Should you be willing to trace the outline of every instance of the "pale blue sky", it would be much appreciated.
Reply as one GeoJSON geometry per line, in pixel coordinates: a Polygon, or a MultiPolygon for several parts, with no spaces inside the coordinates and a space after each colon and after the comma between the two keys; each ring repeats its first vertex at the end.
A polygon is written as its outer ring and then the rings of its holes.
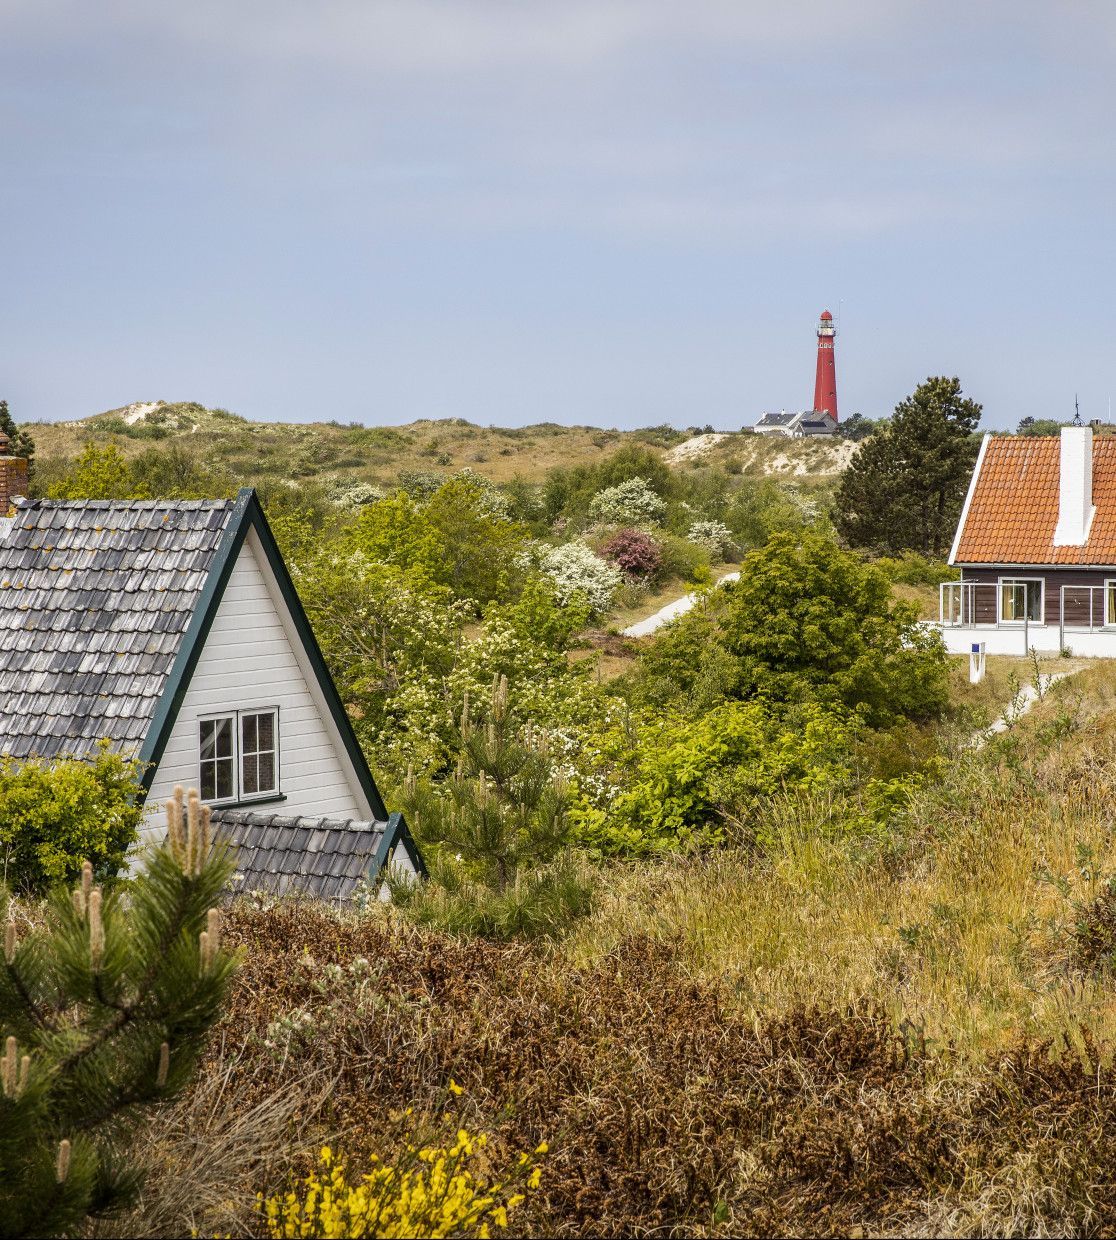
{"type": "Polygon", "coordinates": [[[1116,232],[1116,4],[862,1],[810,5],[646,0],[0,0],[0,228],[3,239],[0,387],[19,419],[72,418],[140,399],[195,399],[255,418],[398,422],[445,415],[508,424],[545,420],[613,425],[751,423],[763,408],[801,408],[813,398],[814,320],[824,306],[841,313],[837,358],[840,411],[880,416],[928,373],[958,374],[996,427],[1025,416],[1071,415],[1075,390],[1087,416],[1104,416],[1115,388],[1111,309],[1116,232]]]}

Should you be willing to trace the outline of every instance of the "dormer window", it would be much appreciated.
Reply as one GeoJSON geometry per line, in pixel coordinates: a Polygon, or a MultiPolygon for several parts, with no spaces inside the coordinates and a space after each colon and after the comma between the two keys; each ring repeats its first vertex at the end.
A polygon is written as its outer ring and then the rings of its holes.
{"type": "Polygon", "coordinates": [[[277,796],[279,790],[278,708],[256,708],[199,719],[199,787],[202,800],[211,803],[235,803],[277,796]]]}

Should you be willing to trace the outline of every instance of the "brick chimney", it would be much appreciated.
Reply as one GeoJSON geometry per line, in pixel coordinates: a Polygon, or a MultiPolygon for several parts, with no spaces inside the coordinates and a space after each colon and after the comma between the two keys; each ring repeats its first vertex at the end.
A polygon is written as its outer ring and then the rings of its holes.
{"type": "Polygon", "coordinates": [[[1062,427],[1060,441],[1059,492],[1059,514],[1053,542],[1055,546],[1083,546],[1087,541],[1095,510],[1092,499],[1092,460],[1093,432],[1091,427],[1062,427]]]}
{"type": "Polygon", "coordinates": [[[15,497],[26,497],[28,493],[28,460],[12,454],[10,439],[0,431],[0,518],[8,518],[12,509],[12,502],[15,497]]]}

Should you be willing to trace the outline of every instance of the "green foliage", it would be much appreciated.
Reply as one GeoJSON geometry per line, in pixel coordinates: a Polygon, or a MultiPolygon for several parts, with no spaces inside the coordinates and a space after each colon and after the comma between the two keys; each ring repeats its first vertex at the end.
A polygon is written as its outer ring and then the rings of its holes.
{"type": "Polygon", "coordinates": [[[5,883],[22,893],[40,894],[55,883],[73,880],[80,872],[83,860],[90,860],[99,878],[110,879],[118,873],[136,836],[143,813],[138,764],[109,751],[105,743],[90,760],[62,760],[51,763],[33,760],[0,759],[0,849],[5,883]]]}
{"type": "Polygon", "coordinates": [[[451,588],[457,598],[472,600],[477,605],[510,596],[518,575],[517,562],[526,540],[526,530],[507,518],[494,496],[490,486],[478,479],[459,475],[443,485],[430,499],[422,513],[433,538],[437,560],[433,567],[433,579],[451,588]]]}
{"type": "Polygon", "coordinates": [[[915,586],[920,585],[937,585],[942,581],[956,578],[960,574],[944,561],[931,559],[916,552],[908,552],[896,557],[880,557],[872,562],[891,582],[915,586]]]}
{"type": "Polygon", "coordinates": [[[401,491],[369,505],[363,509],[349,536],[352,548],[373,561],[420,572],[433,581],[438,567],[440,549],[437,535],[417,503],[405,492],[401,491]]]}
{"type": "Polygon", "coordinates": [[[537,643],[544,649],[554,653],[561,653],[568,649],[573,634],[587,625],[593,612],[585,595],[576,594],[564,604],[559,600],[552,580],[540,575],[532,575],[525,583],[518,599],[501,611],[495,604],[491,605],[486,616],[490,621],[502,616],[511,626],[517,636],[525,642],[537,643]]]}
{"type": "Polygon", "coordinates": [[[76,461],[64,476],[48,488],[48,497],[57,500],[116,500],[148,498],[150,494],[145,485],[137,479],[131,466],[117,447],[112,442],[102,448],[90,440],[76,461]]]}
{"type": "Polygon", "coordinates": [[[128,1157],[129,1139],[147,1110],[172,1098],[189,1079],[233,974],[234,958],[220,950],[218,902],[234,867],[223,855],[209,856],[207,815],[192,798],[188,829],[183,831],[179,804],[170,847],[151,852],[145,870],[123,891],[106,894],[94,884],[92,865],[84,866],[80,885],[72,892],[57,888],[48,906],[45,925],[19,940],[17,922],[8,914],[0,979],[0,1033],[5,1039],[0,1090],[0,1235],[79,1235],[89,1219],[116,1210],[135,1199],[144,1179],[143,1168],[128,1157]]]}
{"type": "Polygon", "coordinates": [[[805,707],[790,720],[782,718],[762,701],[726,703],[696,718],[681,716],[647,716],[633,736],[629,719],[612,739],[632,748],[627,770],[616,770],[598,804],[583,807],[577,815],[578,833],[585,843],[607,853],[642,855],[724,839],[726,823],[747,820],[753,833],[758,824],[750,821],[767,799],[789,789],[804,793],[849,783],[849,751],[853,727],[841,717],[816,706],[805,707]]]}
{"type": "Polygon", "coordinates": [[[709,583],[712,578],[709,549],[703,545],[672,534],[662,533],[657,537],[662,555],[657,577],[663,581],[678,577],[687,583],[700,585],[709,583]]]}
{"type": "Polygon", "coordinates": [[[399,889],[396,897],[420,922],[488,936],[549,935],[562,931],[571,919],[589,911],[590,891],[571,858],[570,793],[564,780],[556,776],[545,733],[520,725],[509,710],[507,679],[503,677],[493,686],[485,718],[476,722],[466,697],[459,728],[459,763],[452,777],[438,785],[407,776],[404,805],[410,822],[431,861],[430,879],[424,886],[399,889]]]}
{"type": "Polygon", "coordinates": [[[940,714],[947,704],[947,677],[944,652],[939,637],[917,626],[914,608],[893,601],[887,577],[820,534],[774,535],[765,548],[744,558],[740,580],[725,588],[727,599],[721,622],[724,646],[737,662],[740,671],[739,694],[767,693],[775,701],[831,701],[861,713],[872,727],[886,726],[898,718],[926,719],[940,714]]]}
{"type": "Polygon", "coordinates": [[[742,479],[725,508],[724,521],[738,543],[745,548],[762,547],[775,532],[801,530],[808,524],[810,514],[798,498],[797,493],[772,479],[742,479]]]}
{"type": "Polygon", "coordinates": [[[562,518],[580,519],[587,515],[593,498],[601,491],[640,479],[661,499],[670,499],[675,487],[675,478],[658,453],[637,445],[627,445],[596,465],[551,470],[544,486],[543,502],[546,522],[550,523],[562,518]]]}
{"type": "Polygon", "coordinates": [[[912,549],[940,560],[952,538],[978,449],[973,436],[983,407],[962,395],[958,378],[930,377],[897,406],[889,424],[865,440],[843,476],[835,497],[835,521],[838,531],[852,545],[891,552],[912,549]]]}
{"type": "Polygon", "coordinates": [[[881,428],[884,422],[872,420],[857,412],[839,422],[837,429],[837,434],[846,439],[856,442],[863,440],[881,428]]]}
{"type": "Polygon", "coordinates": [[[1054,419],[1037,419],[1026,415],[1018,424],[1017,433],[1022,436],[1044,436],[1059,435],[1063,424],[1054,419]]]}
{"type": "Polygon", "coordinates": [[[739,581],[719,589],[710,600],[665,630],[647,650],[636,693],[658,703],[680,696],[695,708],[707,708],[721,698],[750,698],[758,693],[782,703],[823,702],[859,713],[872,727],[883,727],[901,718],[925,719],[939,715],[948,701],[945,657],[939,639],[917,625],[914,608],[893,601],[888,579],[822,534],[775,534],[765,547],[744,557],[739,581]]]}
{"type": "Polygon", "coordinates": [[[11,414],[6,400],[0,400],[0,432],[8,437],[13,455],[25,458],[28,462],[29,478],[34,476],[34,466],[35,446],[33,437],[27,428],[18,426],[11,414]]]}

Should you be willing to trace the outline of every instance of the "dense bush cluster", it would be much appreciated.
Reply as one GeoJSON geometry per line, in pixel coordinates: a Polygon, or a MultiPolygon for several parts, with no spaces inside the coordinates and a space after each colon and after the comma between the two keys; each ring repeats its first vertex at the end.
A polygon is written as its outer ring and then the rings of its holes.
{"type": "Polygon", "coordinates": [[[611,535],[601,546],[601,554],[629,577],[643,580],[656,576],[663,564],[663,552],[658,542],[646,532],[635,528],[621,528],[611,535]]]}

